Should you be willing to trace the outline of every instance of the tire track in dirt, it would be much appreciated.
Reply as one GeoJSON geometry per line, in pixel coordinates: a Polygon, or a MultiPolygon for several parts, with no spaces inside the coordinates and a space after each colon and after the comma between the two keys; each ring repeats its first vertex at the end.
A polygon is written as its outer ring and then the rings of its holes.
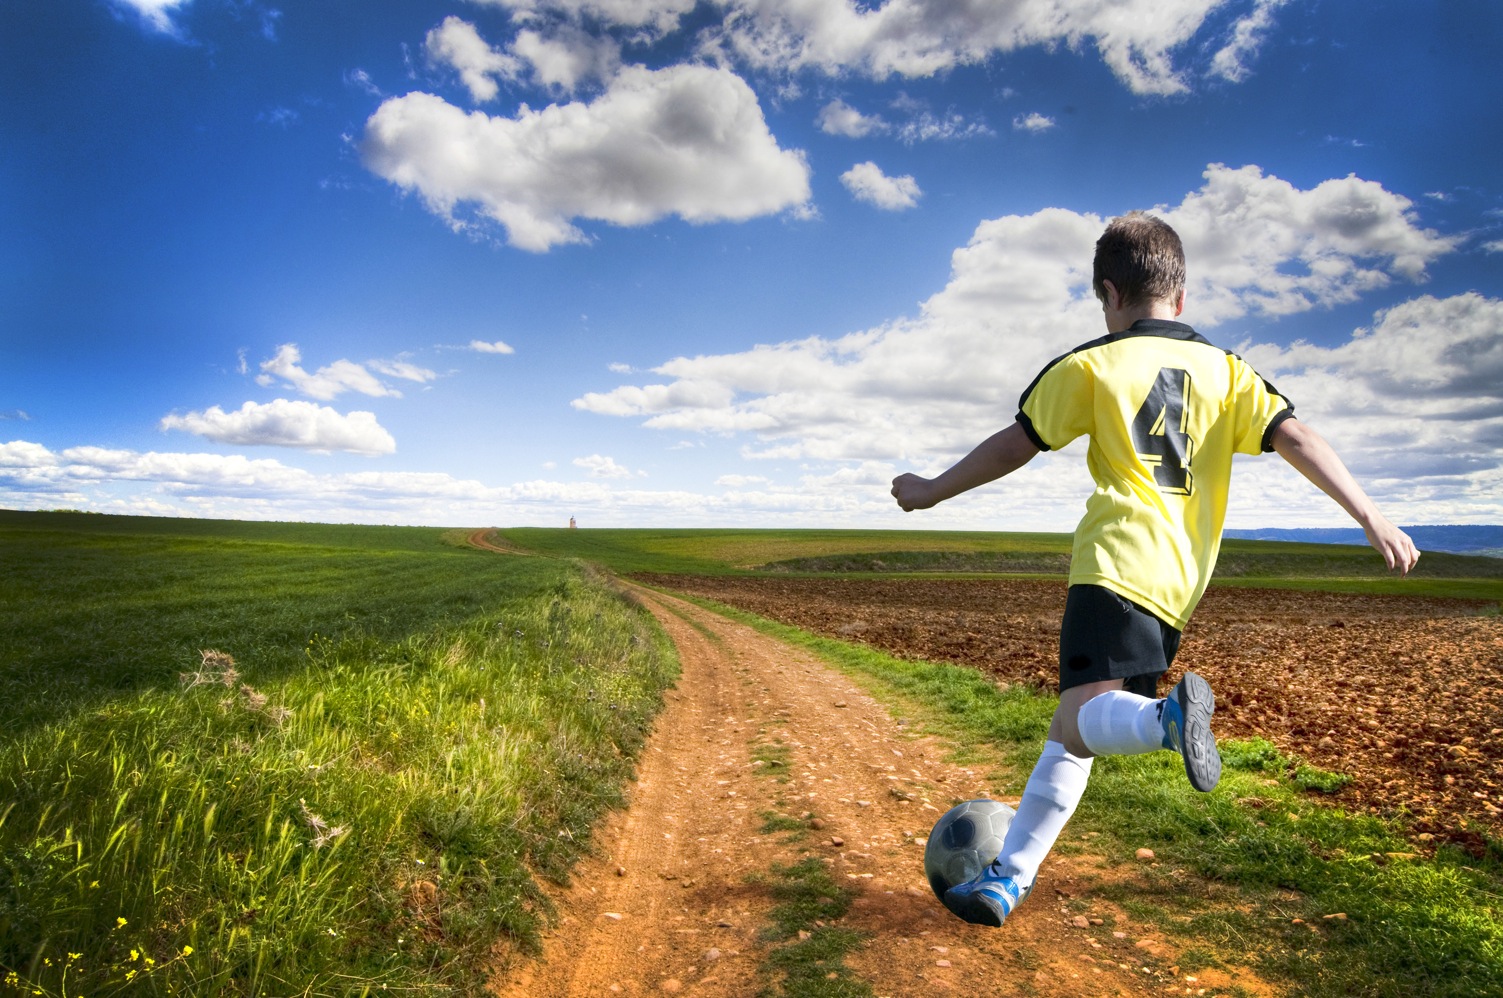
{"type": "Polygon", "coordinates": [[[1099,856],[1053,857],[1043,869],[1038,890],[1001,931],[965,925],[945,912],[928,890],[922,871],[922,837],[951,801],[985,794],[985,774],[946,762],[947,747],[912,731],[856,685],[809,654],[664,593],[637,591],[679,649],[683,671],[642,757],[628,810],[615,814],[597,833],[597,855],[579,865],[572,887],[556,892],[560,923],[545,938],[541,958],[500,957],[491,990],[504,998],[679,994],[724,998],[758,995],[772,982],[761,965],[771,945],[759,936],[772,906],[769,872],[815,854],[856,897],[841,924],[867,936],[867,945],[845,961],[879,995],[1041,996],[1219,994],[1234,983],[1256,996],[1275,992],[1249,973],[1202,973],[1199,980],[1171,974],[1176,951],[1160,934],[1091,895],[1091,884],[1123,873],[1098,870],[1099,856]],[[824,826],[801,835],[761,832],[767,813],[800,817],[812,811],[824,826]],[[1081,902],[1105,925],[1074,924],[1081,902]],[[759,764],[771,744],[787,766],[759,764]]]}
{"type": "Polygon", "coordinates": [[[515,547],[499,543],[491,539],[495,528],[482,528],[471,531],[465,540],[468,545],[479,549],[497,553],[522,556],[529,556],[528,553],[515,547]]]}

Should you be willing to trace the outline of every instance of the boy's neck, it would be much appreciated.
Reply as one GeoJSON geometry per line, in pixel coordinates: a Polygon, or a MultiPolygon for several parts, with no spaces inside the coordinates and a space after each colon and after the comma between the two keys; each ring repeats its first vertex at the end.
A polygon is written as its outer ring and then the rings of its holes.
{"type": "Polygon", "coordinates": [[[1108,333],[1117,333],[1125,331],[1138,321],[1144,319],[1175,320],[1182,314],[1185,300],[1182,291],[1174,301],[1161,299],[1148,303],[1138,304],[1124,308],[1115,308],[1111,306],[1118,300],[1114,288],[1102,310],[1108,333]]]}
{"type": "Polygon", "coordinates": [[[1154,302],[1154,305],[1136,305],[1132,308],[1122,308],[1116,311],[1109,311],[1105,314],[1106,324],[1106,332],[1127,332],[1138,319],[1163,319],[1174,320],[1180,318],[1180,310],[1165,302],[1154,302]]]}

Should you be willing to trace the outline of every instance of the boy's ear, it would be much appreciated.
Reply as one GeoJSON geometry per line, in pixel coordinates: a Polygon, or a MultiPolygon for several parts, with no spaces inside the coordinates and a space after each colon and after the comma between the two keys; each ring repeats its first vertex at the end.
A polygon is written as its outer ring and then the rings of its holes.
{"type": "Polygon", "coordinates": [[[1175,302],[1175,306],[1174,313],[1176,317],[1180,316],[1184,310],[1186,302],[1186,289],[1182,287],[1178,292],[1175,302]]]}
{"type": "Polygon", "coordinates": [[[1108,311],[1118,311],[1121,307],[1121,296],[1118,290],[1112,281],[1105,279],[1101,282],[1105,293],[1103,302],[1104,308],[1108,311]]]}

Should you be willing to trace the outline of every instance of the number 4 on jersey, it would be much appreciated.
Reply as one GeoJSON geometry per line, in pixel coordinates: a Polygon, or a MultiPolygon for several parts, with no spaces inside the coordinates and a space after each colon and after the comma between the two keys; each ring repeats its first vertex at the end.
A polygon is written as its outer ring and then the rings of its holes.
{"type": "Polygon", "coordinates": [[[1139,457],[1153,469],[1155,480],[1162,492],[1189,496],[1193,488],[1193,476],[1189,468],[1193,443],[1187,435],[1188,405],[1191,394],[1191,379],[1188,371],[1166,367],[1161,369],[1153,386],[1136,414],[1132,428],[1134,443],[1139,457]]]}

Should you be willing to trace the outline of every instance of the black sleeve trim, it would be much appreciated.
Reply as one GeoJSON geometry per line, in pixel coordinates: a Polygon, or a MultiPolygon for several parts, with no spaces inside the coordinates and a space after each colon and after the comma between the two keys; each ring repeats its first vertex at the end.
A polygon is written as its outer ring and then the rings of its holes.
{"type": "Polygon", "coordinates": [[[1053,450],[1039,435],[1033,425],[1030,417],[1020,410],[1016,416],[1016,421],[1020,425],[1031,442],[1042,451],[1048,451],[1053,450]]]}
{"type": "Polygon", "coordinates": [[[1294,418],[1294,406],[1286,400],[1286,408],[1276,413],[1270,421],[1263,435],[1261,446],[1263,453],[1273,452],[1273,435],[1278,426],[1287,419],[1294,418]]]}

